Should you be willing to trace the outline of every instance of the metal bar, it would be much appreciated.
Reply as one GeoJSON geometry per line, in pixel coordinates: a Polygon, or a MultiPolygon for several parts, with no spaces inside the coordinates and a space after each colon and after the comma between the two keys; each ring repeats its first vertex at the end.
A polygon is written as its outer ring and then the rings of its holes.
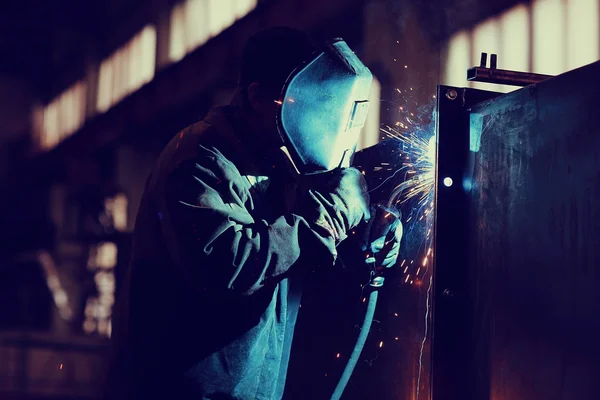
{"type": "Polygon", "coordinates": [[[492,70],[496,70],[497,68],[497,56],[496,54],[492,54],[491,56],[490,67],[492,70]]]}
{"type": "Polygon", "coordinates": [[[485,68],[487,65],[487,53],[483,52],[481,53],[480,62],[480,67],[485,68]]]}
{"type": "Polygon", "coordinates": [[[434,243],[434,314],[433,329],[432,400],[476,399],[469,391],[470,367],[470,359],[467,355],[472,347],[470,341],[472,323],[469,312],[470,290],[468,282],[469,238],[469,216],[470,206],[468,192],[464,189],[463,181],[470,173],[470,118],[468,110],[475,104],[496,97],[499,93],[445,86],[438,86],[437,97],[437,150],[434,243]]]}
{"type": "MultiPolygon", "coordinates": [[[[522,87],[538,83],[553,77],[554,76],[533,73],[521,72],[491,68],[473,67],[467,70],[467,81],[473,81],[509,85],[522,87]]],[[[492,66],[494,66],[494,62],[492,60],[492,66]]]]}

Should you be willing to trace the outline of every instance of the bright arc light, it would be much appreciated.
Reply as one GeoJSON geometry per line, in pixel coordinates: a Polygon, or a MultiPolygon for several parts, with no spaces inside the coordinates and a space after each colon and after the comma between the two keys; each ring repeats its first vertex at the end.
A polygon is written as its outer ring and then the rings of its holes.
{"type": "Polygon", "coordinates": [[[443,184],[447,187],[451,187],[453,183],[453,181],[450,177],[446,177],[445,179],[444,177],[443,184]]]}
{"type": "Polygon", "coordinates": [[[390,138],[397,140],[403,149],[401,153],[403,159],[406,158],[401,169],[405,171],[405,180],[396,186],[392,192],[388,204],[393,205],[402,204],[411,199],[417,199],[418,207],[426,206],[429,202],[429,198],[433,191],[435,176],[435,170],[436,140],[435,136],[425,135],[423,130],[416,129],[413,131],[406,131],[407,126],[402,126],[402,129],[398,129],[388,126],[381,131],[390,138]]]}
{"type": "MultiPolygon", "coordinates": [[[[390,195],[387,206],[395,206],[404,211],[403,223],[406,240],[404,252],[407,257],[399,267],[404,267],[404,284],[416,284],[417,290],[421,291],[421,284],[427,282],[426,294],[419,298],[425,300],[424,330],[420,339],[421,345],[417,368],[418,372],[415,380],[416,398],[420,398],[422,373],[427,374],[429,366],[426,361],[426,343],[430,338],[429,326],[431,321],[430,309],[432,288],[433,254],[428,250],[426,255],[424,250],[433,248],[433,236],[430,235],[434,217],[434,197],[436,181],[437,145],[437,138],[432,124],[434,115],[431,120],[425,114],[425,110],[410,111],[407,107],[408,98],[404,97],[398,108],[401,113],[400,118],[392,126],[385,124],[381,130],[385,138],[396,140],[398,147],[399,167],[388,179],[397,178],[397,183],[390,195]]],[[[388,167],[390,163],[383,163],[377,170],[388,167]]],[[[402,96],[403,91],[396,89],[402,96]]]]}
{"type": "Polygon", "coordinates": [[[436,138],[434,134],[429,140],[427,150],[427,156],[429,161],[434,165],[436,153],[436,138]]]}

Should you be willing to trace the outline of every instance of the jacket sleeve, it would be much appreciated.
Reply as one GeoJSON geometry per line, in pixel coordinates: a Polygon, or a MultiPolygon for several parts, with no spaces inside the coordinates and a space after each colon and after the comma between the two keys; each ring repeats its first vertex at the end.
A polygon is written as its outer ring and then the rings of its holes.
{"type": "Polygon", "coordinates": [[[216,150],[201,147],[201,155],[192,161],[184,162],[167,177],[165,184],[165,212],[169,218],[163,218],[163,233],[171,236],[169,250],[180,267],[190,276],[202,276],[202,286],[213,290],[226,289],[244,295],[250,295],[264,286],[280,280],[299,259],[314,264],[334,264],[336,256],[336,242],[330,231],[317,223],[312,223],[300,215],[292,213],[281,216],[270,223],[263,220],[255,220],[251,213],[253,206],[249,182],[241,176],[236,167],[216,150]]]}

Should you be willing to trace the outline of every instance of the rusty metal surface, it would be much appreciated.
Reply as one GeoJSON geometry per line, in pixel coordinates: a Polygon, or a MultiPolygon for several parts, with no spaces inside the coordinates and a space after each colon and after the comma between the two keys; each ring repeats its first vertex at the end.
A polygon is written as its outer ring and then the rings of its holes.
{"type": "Polygon", "coordinates": [[[481,104],[471,111],[471,144],[475,162],[474,166],[472,198],[472,230],[470,274],[470,286],[474,289],[469,310],[474,317],[471,353],[464,355],[471,360],[471,387],[465,389],[479,394],[478,398],[498,400],[556,400],[563,399],[596,400],[600,394],[600,214],[600,62],[591,65],[481,104]]]}

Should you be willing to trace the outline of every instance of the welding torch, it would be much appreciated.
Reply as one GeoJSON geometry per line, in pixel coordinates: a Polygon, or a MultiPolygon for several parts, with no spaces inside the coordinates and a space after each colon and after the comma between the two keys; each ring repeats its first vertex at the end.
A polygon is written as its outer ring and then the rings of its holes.
{"type": "MultiPolygon", "coordinates": [[[[378,290],[382,288],[385,280],[384,271],[395,265],[399,251],[402,228],[400,211],[395,208],[391,200],[386,203],[371,204],[369,220],[363,226],[359,228],[361,232],[359,242],[369,274],[369,281],[366,287],[369,291],[367,307],[361,329],[356,343],[340,379],[330,399],[335,400],[340,399],[358,362],[368,336],[373,320],[378,298],[378,290]]],[[[293,154],[284,145],[281,149],[290,172],[296,179],[300,187],[307,186],[315,179],[321,179],[337,169],[351,167],[354,148],[345,151],[337,167],[333,169],[324,168],[321,172],[313,174],[303,174],[294,161],[293,154]]],[[[401,186],[400,191],[404,190],[408,185],[401,186]]]]}

